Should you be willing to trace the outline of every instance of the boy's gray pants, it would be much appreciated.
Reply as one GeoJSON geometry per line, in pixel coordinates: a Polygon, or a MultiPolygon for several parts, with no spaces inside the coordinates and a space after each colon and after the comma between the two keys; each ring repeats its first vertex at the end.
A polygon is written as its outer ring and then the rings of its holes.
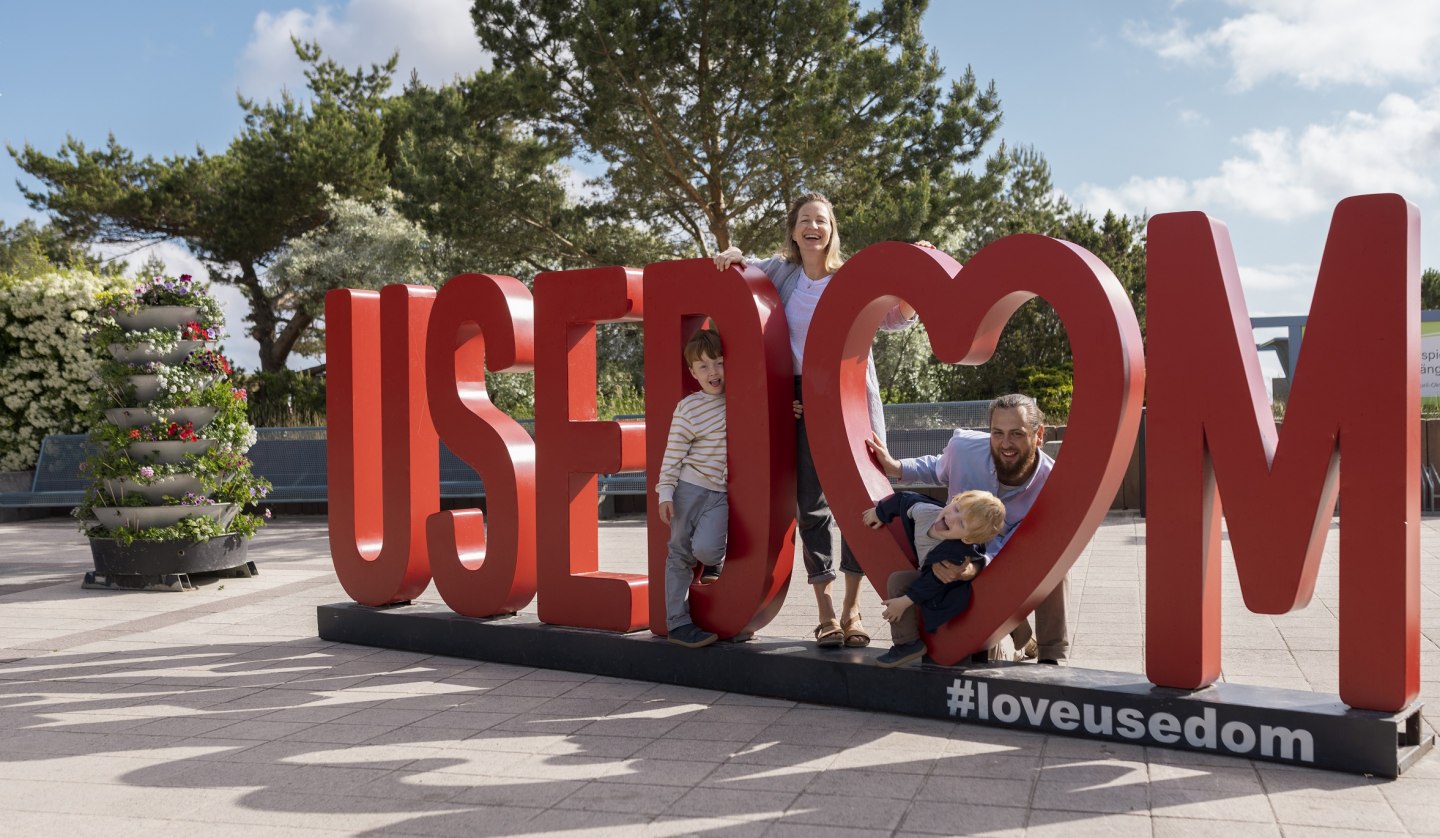
{"type": "Polygon", "coordinates": [[[671,532],[665,575],[667,629],[672,630],[691,621],[688,605],[689,588],[694,580],[694,569],[697,562],[707,566],[720,566],[725,558],[728,529],[728,493],[709,490],[682,480],[677,482],[673,498],[674,513],[670,523],[671,532]]]}

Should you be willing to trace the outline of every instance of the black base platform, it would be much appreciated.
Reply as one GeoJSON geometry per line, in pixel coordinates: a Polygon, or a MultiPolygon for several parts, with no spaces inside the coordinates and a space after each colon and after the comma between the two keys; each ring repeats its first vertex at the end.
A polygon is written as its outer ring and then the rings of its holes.
{"type": "Polygon", "coordinates": [[[759,638],[743,643],[718,643],[700,650],[686,649],[643,631],[628,635],[547,625],[527,616],[487,619],[466,618],[437,605],[413,604],[374,608],[347,603],[318,606],[319,635],[325,640],[543,668],[556,669],[924,717],[956,720],[1025,730],[1228,755],[1338,771],[1396,777],[1433,747],[1435,738],[1424,730],[1419,701],[1398,715],[1348,709],[1333,695],[1221,683],[1195,692],[1156,687],[1139,674],[1025,664],[994,663],[968,667],[910,666],[882,670],[872,660],[886,648],[818,650],[813,643],[759,638]]]}

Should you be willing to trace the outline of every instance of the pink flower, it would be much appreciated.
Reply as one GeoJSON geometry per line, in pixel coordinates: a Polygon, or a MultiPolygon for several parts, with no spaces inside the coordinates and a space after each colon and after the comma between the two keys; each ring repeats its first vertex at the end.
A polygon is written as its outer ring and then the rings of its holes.
{"type": "Polygon", "coordinates": [[[139,469],[139,475],[143,478],[149,479],[154,477],[154,469],[148,466],[144,466],[139,469]]]}

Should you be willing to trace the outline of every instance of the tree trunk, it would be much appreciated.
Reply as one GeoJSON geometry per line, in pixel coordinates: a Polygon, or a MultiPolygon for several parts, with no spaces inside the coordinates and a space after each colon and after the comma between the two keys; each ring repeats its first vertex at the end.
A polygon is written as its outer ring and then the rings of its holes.
{"type": "Polygon", "coordinates": [[[250,324],[249,334],[258,342],[261,371],[274,372],[284,369],[289,350],[288,345],[282,353],[276,345],[276,329],[279,319],[274,309],[273,301],[266,295],[253,262],[247,260],[240,263],[241,275],[239,285],[250,303],[250,324]]]}

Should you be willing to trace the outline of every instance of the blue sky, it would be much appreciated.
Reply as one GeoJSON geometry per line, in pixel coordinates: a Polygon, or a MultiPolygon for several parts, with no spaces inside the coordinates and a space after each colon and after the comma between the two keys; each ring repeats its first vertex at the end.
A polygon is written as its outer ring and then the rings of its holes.
{"type": "MultiPolygon", "coordinates": [[[[1234,0],[1227,2],[988,3],[935,0],[923,23],[926,37],[952,74],[971,66],[982,81],[994,80],[1005,111],[1001,134],[1008,143],[1032,145],[1050,160],[1057,189],[1094,212],[1202,210],[1229,224],[1252,316],[1306,313],[1331,213],[1339,198],[1369,192],[1400,192],[1421,208],[1422,221],[1437,201],[1440,135],[1440,5],[1416,0],[1234,0]]],[[[91,146],[104,143],[109,132],[139,154],[165,155],[224,149],[241,124],[236,91],[262,98],[304,85],[287,36],[318,39],[327,52],[350,66],[380,61],[399,48],[402,80],[414,69],[432,84],[472,71],[485,61],[468,22],[468,0],[337,0],[327,3],[232,0],[224,3],[150,2],[141,6],[78,0],[8,5],[0,35],[0,141],[55,152],[69,133],[91,146]]],[[[7,155],[0,159],[0,218],[9,224],[34,215],[13,183],[23,176],[7,155]]],[[[233,337],[228,347],[243,366],[255,368],[254,348],[233,337]]],[[[1421,264],[1440,266],[1440,241],[1426,232],[1421,264]]],[[[168,246],[161,253],[174,267],[202,272],[180,249],[168,246]]]]}

